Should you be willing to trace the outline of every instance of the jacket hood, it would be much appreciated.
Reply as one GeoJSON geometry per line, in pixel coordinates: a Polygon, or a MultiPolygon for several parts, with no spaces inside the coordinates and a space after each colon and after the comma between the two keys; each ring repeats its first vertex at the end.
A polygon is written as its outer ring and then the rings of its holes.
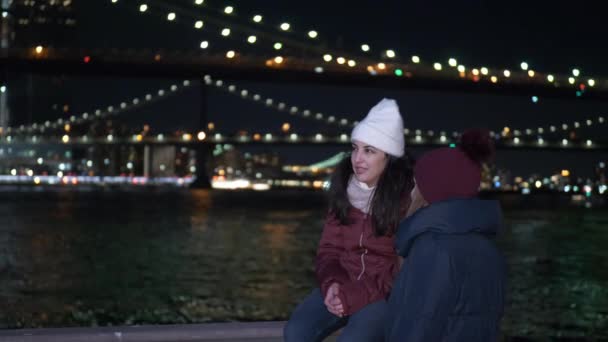
{"type": "Polygon", "coordinates": [[[458,234],[477,233],[485,235],[496,235],[502,223],[502,213],[499,202],[494,200],[466,199],[454,199],[435,203],[429,206],[419,210],[413,215],[401,222],[398,229],[395,245],[399,255],[404,257],[408,255],[415,239],[422,234],[429,232],[444,234],[458,234]]]}

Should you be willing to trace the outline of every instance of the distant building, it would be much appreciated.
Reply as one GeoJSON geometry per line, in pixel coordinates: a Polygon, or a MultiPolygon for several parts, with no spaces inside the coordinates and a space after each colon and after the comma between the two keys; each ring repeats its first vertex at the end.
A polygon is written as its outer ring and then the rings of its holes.
{"type": "MultiPolygon", "coordinates": [[[[3,9],[0,24],[0,48],[21,48],[30,49],[28,53],[43,56],[50,49],[61,47],[70,47],[76,36],[76,20],[73,0],[0,0],[3,9]]],[[[64,79],[60,77],[42,77],[29,74],[18,74],[9,70],[3,70],[0,77],[0,84],[2,88],[0,94],[0,127],[7,127],[31,123],[34,117],[45,120],[70,115],[70,92],[64,88],[64,79]]]]}
{"type": "Polygon", "coordinates": [[[17,47],[34,47],[40,45],[46,47],[50,47],[68,46],[70,42],[75,36],[76,21],[74,9],[74,1],[70,0],[2,0],[9,3],[8,10],[11,18],[13,30],[13,41],[11,45],[17,47]]]}
{"type": "Polygon", "coordinates": [[[176,146],[157,146],[152,149],[151,164],[152,162],[150,177],[171,177],[175,175],[176,146]]]}
{"type": "Polygon", "coordinates": [[[595,181],[599,184],[606,184],[607,180],[607,172],[606,163],[604,162],[599,162],[596,166],[594,172],[595,170],[595,181]]]}

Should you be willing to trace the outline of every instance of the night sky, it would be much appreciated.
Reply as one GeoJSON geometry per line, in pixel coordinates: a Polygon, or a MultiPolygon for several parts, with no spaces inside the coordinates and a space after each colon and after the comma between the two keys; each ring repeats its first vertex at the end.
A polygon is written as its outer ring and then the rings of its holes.
{"type": "MultiPolygon", "coordinates": [[[[599,78],[608,74],[606,38],[608,31],[601,17],[602,11],[587,4],[562,1],[325,1],[230,1],[206,0],[201,16],[228,5],[234,5],[237,17],[250,18],[255,13],[262,13],[267,24],[291,23],[294,31],[302,33],[314,28],[328,46],[356,52],[361,43],[369,43],[375,52],[391,48],[406,60],[415,53],[424,60],[445,62],[452,56],[466,66],[486,66],[519,70],[519,64],[525,60],[536,70],[568,75],[573,67],[579,67],[583,76],[599,78]]],[[[384,96],[398,100],[407,127],[451,131],[481,125],[498,130],[505,126],[529,128],[586,119],[606,112],[607,103],[595,102],[573,96],[569,99],[541,99],[534,104],[528,96],[508,96],[408,90],[390,90],[326,86],[315,84],[252,83],[234,81],[236,85],[289,104],[340,117],[359,119],[384,96]]],[[[202,39],[222,47],[249,49],[244,42],[245,34],[235,34],[234,38],[222,40],[211,27],[195,32],[189,19],[170,23],[164,20],[166,13],[150,12],[142,15],[137,12],[138,1],[120,0],[118,4],[111,4],[109,0],[75,0],[78,30],[73,39],[79,47],[111,47],[197,49],[202,39]]],[[[220,131],[231,133],[245,128],[250,132],[279,132],[282,122],[289,122],[297,133],[332,132],[337,130],[309,120],[273,111],[263,106],[210,88],[208,102],[210,117],[220,131]]],[[[64,80],[72,112],[78,113],[132,98],[171,84],[177,80],[88,79],[71,77],[64,80]]],[[[150,124],[155,131],[167,131],[177,129],[195,130],[201,109],[199,88],[194,87],[161,102],[134,112],[126,119],[131,125],[150,124]]],[[[536,172],[546,176],[563,168],[570,168],[583,175],[590,175],[596,162],[606,159],[606,153],[585,153],[580,156],[567,152],[510,152],[499,153],[498,165],[523,176],[536,172]]],[[[315,147],[298,147],[278,150],[288,162],[310,163],[330,156],[338,150],[315,147]]],[[[596,138],[602,136],[604,125],[580,132],[596,138]]],[[[187,6],[194,1],[182,0],[168,3],[182,3],[187,6]]],[[[40,112],[39,117],[45,119],[52,114],[40,112]]],[[[150,6],[160,1],[149,1],[150,6]]]]}

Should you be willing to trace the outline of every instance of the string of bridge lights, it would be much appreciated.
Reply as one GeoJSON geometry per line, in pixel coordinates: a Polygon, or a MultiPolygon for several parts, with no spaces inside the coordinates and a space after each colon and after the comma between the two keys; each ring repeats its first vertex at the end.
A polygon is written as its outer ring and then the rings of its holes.
{"type": "MultiPolygon", "coordinates": [[[[349,120],[345,118],[337,119],[334,115],[326,116],[320,112],[313,113],[310,109],[303,109],[274,99],[270,97],[264,97],[245,88],[239,89],[235,84],[228,84],[224,81],[220,79],[215,80],[209,75],[205,75],[203,79],[206,85],[214,86],[230,94],[259,103],[261,103],[280,112],[287,112],[291,115],[297,115],[307,119],[313,119],[326,124],[337,125],[346,128],[352,128],[359,122],[349,120]]],[[[417,129],[414,132],[413,143],[420,143],[427,139],[436,136],[435,131],[431,130],[424,131],[417,129]]],[[[524,135],[518,129],[512,131],[512,144],[516,146],[523,144],[520,136],[524,135]]],[[[507,127],[506,126],[501,134],[491,133],[498,139],[502,138],[507,141],[512,130],[507,127]]],[[[452,142],[445,130],[439,133],[439,142],[447,144],[452,142]]],[[[565,123],[561,126],[564,131],[570,127],[575,128],[580,128],[581,124],[576,121],[570,126],[565,123]]],[[[561,146],[568,146],[574,143],[574,139],[562,139],[561,146]]],[[[543,137],[538,136],[536,142],[539,145],[548,145],[543,137]]],[[[461,134],[454,130],[451,134],[452,138],[457,139],[461,134]]],[[[584,141],[585,146],[592,147],[594,143],[588,139],[584,141]]],[[[404,128],[404,135],[408,136],[412,133],[410,129],[404,128]]],[[[556,132],[557,128],[552,125],[546,130],[552,132],[556,132]]],[[[536,133],[541,134],[545,133],[544,127],[539,127],[536,133]]],[[[600,116],[597,119],[597,123],[605,123],[604,117],[600,116]]],[[[530,129],[526,129],[524,134],[531,135],[535,133],[530,129]]],[[[588,118],[585,125],[590,126],[594,123],[588,118]]]]}
{"type": "MultiPolygon", "coordinates": [[[[138,96],[130,101],[123,101],[117,106],[109,105],[101,109],[97,109],[91,114],[86,112],[78,116],[73,115],[68,119],[60,118],[54,121],[48,121],[15,127],[8,127],[4,132],[6,142],[16,141],[12,134],[35,133],[29,137],[34,142],[40,142],[42,138],[35,135],[36,132],[43,133],[48,129],[57,129],[62,128],[69,132],[71,125],[77,125],[124,114],[140,106],[151,103],[162,98],[165,98],[183,88],[191,86],[191,80],[184,80],[181,87],[175,84],[171,86],[169,91],[160,89],[153,93],[148,93],[141,100],[138,96]]],[[[241,98],[264,104],[268,107],[281,112],[287,111],[292,115],[299,115],[304,118],[315,120],[322,123],[350,129],[359,122],[344,118],[338,119],[333,115],[327,116],[319,111],[314,113],[309,109],[300,109],[296,106],[289,105],[284,102],[276,101],[272,98],[263,96],[245,89],[239,89],[234,85],[228,85],[222,80],[213,80],[210,75],[205,75],[203,80],[206,85],[212,85],[230,94],[239,94],[241,98]]],[[[442,131],[440,140],[447,142],[446,133],[442,131]]],[[[415,130],[416,136],[420,136],[424,133],[420,130],[415,130]]],[[[430,130],[426,133],[430,137],[435,135],[434,131],[430,130]]],[[[454,138],[458,137],[459,133],[455,131],[451,133],[454,138]]],[[[404,134],[409,136],[410,130],[405,128],[404,134]]],[[[69,141],[69,137],[64,136],[62,140],[69,141]]]]}
{"type": "MultiPolygon", "coordinates": [[[[5,141],[9,143],[15,140],[9,133],[30,133],[38,131],[42,133],[47,129],[56,129],[62,127],[68,131],[70,130],[70,125],[76,125],[123,114],[137,107],[150,103],[174,93],[183,88],[191,86],[191,81],[183,80],[181,87],[175,84],[170,87],[170,92],[160,88],[154,93],[148,93],[142,99],[134,98],[129,102],[122,102],[117,106],[110,105],[102,109],[95,110],[93,115],[85,113],[78,117],[74,115],[65,120],[61,118],[53,122],[36,123],[26,126],[21,126],[17,128],[11,127],[6,129],[5,141]]],[[[245,88],[239,88],[233,84],[228,85],[225,81],[218,79],[214,80],[210,75],[204,75],[203,80],[206,85],[215,87],[232,95],[239,96],[243,99],[262,104],[280,112],[287,112],[291,115],[313,120],[325,124],[338,126],[349,130],[359,122],[343,118],[338,119],[333,115],[328,116],[320,112],[314,112],[309,109],[303,109],[285,102],[277,101],[271,97],[264,97],[245,88]]],[[[521,130],[506,127],[498,134],[491,132],[496,138],[506,140],[512,137],[512,144],[517,145],[522,143],[521,138],[524,134],[528,136],[558,131],[558,126],[552,125],[547,128],[540,127],[536,130],[529,129],[521,130]]],[[[421,129],[411,130],[405,127],[403,135],[407,136],[413,133],[413,143],[420,143],[427,139],[432,138],[436,135],[434,130],[428,130],[424,133],[421,129]]],[[[457,139],[461,133],[453,130],[449,136],[445,131],[440,131],[438,141],[447,144],[451,143],[452,138],[457,139]]],[[[583,125],[579,122],[575,121],[570,124],[564,123],[560,126],[562,130],[577,129],[583,125]]],[[[605,123],[604,116],[598,116],[595,122],[588,118],[585,123],[586,127],[605,123]]],[[[273,141],[272,134],[268,133],[264,135],[255,134],[251,137],[255,141],[265,140],[273,141]]],[[[183,133],[182,140],[187,141],[191,140],[193,135],[188,133],[183,133]]],[[[219,132],[212,137],[214,141],[221,142],[223,138],[219,132]]],[[[562,139],[561,146],[567,146],[575,139],[562,139]]],[[[313,140],[319,142],[326,140],[323,135],[317,134],[313,140]]],[[[42,142],[43,138],[33,135],[29,137],[34,142],[42,142]]],[[[539,135],[536,142],[541,146],[546,141],[539,135]]],[[[60,138],[65,143],[70,141],[70,137],[66,134],[60,138]]],[[[291,141],[298,141],[298,135],[292,132],[291,141]]],[[[140,135],[134,135],[133,141],[143,141],[140,135]]],[[[164,141],[164,135],[158,134],[156,141],[164,141]]],[[[204,138],[207,134],[199,131],[197,138],[204,138]]],[[[592,140],[586,140],[585,143],[588,147],[593,145],[592,140]]],[[[83,136],[81,142],[91,141],[89,137],[83,136]]],[[[106,142],[115,140],[112,135],[108,135],[106,142]]],[[[240,137],[242,143],[250,140],[246,137],[240,137]]],[[[346,138],[343,133],[338,140],[342,141],[346,138]]]]}
{"type": "MultiPolygon", "coordinates": [[[[260,94],[244,88],[240,88],[233,84],[227,84],[224,80],[218,79],[214,79],[209,75],[205,75],[203,79],[204,83],[209,86],[213,86],[232,95],[239,96],[244,99],[264,105],[280,112],[286,112],[293,116],[298,116],[310,120],[314,120],[322,123],[339,127],[350,130],[359,122],[345,118],[338,118],[334,115],[327,115],[321,112],[316,112],[309,109],[304,109],[294,105],[291,105],[283,101],[279,101],[271,97],[265,97],[260,94]]],[[[413,131],[406,127],[403,134],[407,136],[413,133],[420,142],[423,135],[431,137],[436,135],[435,130],[428,130],[425,132],[419,129],[413,131]]],[[[440,141],[446,143],[450,143],[449,134],[442,130],[439,134],[440,141]]],[[[460,133],[456,131],[450,133],[453,138],[459,137],[460,133]]]]}
{"type": "MultiPolygon", "coordinates": [[[[446,67],[440,62],[432,62],[432,69],[439,72],[455,69],[460,77],[477,82],[483,79],[495,84],[504,81],[509,82],[509,79],[533,81],[537,83],[548,82],[559,88],[566,83],[577,88],[576,95],[581,97],[585,87],[608,86],[608,82],[594,78],[583,79],[580,68],[572,68],[572,76],[566,76],[548,73],[541,73],[535,70],[525,61],[520,64],[521,71],[504,68],[497,68],[491,69],[487,67],[470,68],[458,62],[456,58],[448,58],[446,67]]],[[[404,76],[413,77],[412,71],[418,70],[416,66],[423,64],[420,56],[416,55],[411,56],[410,62],[406,63],[401,62],[394,48],[382,51],[382,58],[386,58],[394,62],[388,64],[383,62],[368,64],[365,68],[371,75],[384,74],[391,72],[398,77],[404,76]]],[[[356,60],[340,56],[335,57],[328,51],[322,54],[322,58],[325,63],[334,62],[341,65],[353,68],[358,65],[356,60]]],[[[279,32],[296,34],[289,22],[284,21],[276,28],[279,32]]],[[[312,41],[319,41],[319,32],[315,30],[309,30],[305,37],[312,41]]],[[[263,25],[263,15],[259,13],[251,16],[251,22],[258,25],[263,25]]],[[[236,16],[235,6],[225,6],[222,13],[227,16],[236,16]]],[[[365,43],[360,46],[362,53],[370,54],[372,50],[370,44],[365,43]]],[[[223,37],[229,37],[232,31],[230,27],[225,27],[220,32],[223,37]]],[[[247,41],[250,45],[257,42],[257,35],[248,35],[247,41]]],[[[173,21],[177,20],[176,12],[168,12],[167,21],[173,21]]],[[[202,29],[204,25],[203,20],[195,20],[194,29],[202,29]]],[[[150,6],[143,2],[139,7],[140,12],[147,12],[150,6]]],[[[234,58],[237,54],[233,49],[226,53],[226,58],[234,58]]],[[[284,45],[280,42],[274,42],[274,50],[280,50],[284,45]]],[[[204,0],[194,0],[194,5],[201,6],[206,4],[204,0]]],[[[200,47],[205,49],[209,47],[209,41],[202,41],[200,47]]],[[[285,61],[285,57],[277,56],[278,64],[285,61]]],[[[324,70],[321,66],[317,66],[314,71],[324,70]]],[[[315,45],[311,45],[315,50],[321,49],[315,45]]],[[[115,4],[119,0],[110,0],[115,4]]]]}
{"type": "MultiPolygon", "coordinates": [[[[68,133],[71,129],[71,125],[78,125],[96,120],[105,119],[111,116],[123,115],[135,108],[168,96],[183,88],[191,86],[191,81],[184,80],[181,87],[175,84],[170,87],[170,92],[160,88],[154,93],[148,93],[141,99],[137,97],[128,102],[121,102],[118,106],[110,105],[102,109],[96,109],[92,115],[86,112],[78,116],[73,115],[68,119],[60,118],[54,121],[47,121],[43,123],[35,123],[26,126],[12,127],[7,128],[3,140],[8,143],[30,140],[34,143],[41,143],[47,140],[43,137],[38,136],[34,133],[43,133],[48,129],[55,129],[62,128],[68,133]],[[10,134],[29,134],[24,140],[10,134]]],[[[238,88],[234,85],[228,85],[222,80],[213,80],[210,75],[204,75],[203,82],[207,85],[212,85],[230,94],[238,94],[241,98],[264,104],[268,107],[281,112],[287,111],[292,115],[299,115],[304,118],[315,120],[322,123],[350,129],[359,122],[344,118],[338,119],[333,115],[327,116],[319,111],[314,113],[308,109],[300,109],[296,106],[289,105],[247,90],[238,88]]],[[[63,143],[73,142],[90,143],[97,141],[90,137],[85,136],[75,140],[66,134],[60,138],[63,143]]],[[[273,141],[272,134],[268,133],[263,135],[255,134],[251,137],[255,141],[261,140],[268,141],[273,141]]],[[[327,138],[319,133],[314,136],[313,140],[317,142],[328,142],[327,138]]],[[[446,133],[441,131],[439,141],[449,144],[450,140],[446,133]]],[[[415,130],[415,140],[421,142],[423,134],[421,130],[415,130]]],[[[182,140],[187,141],[192,140],[194,135],[189,133],[182,134],[182,140]]],[[[110,133],[104,142],[120,141],[110,133]]],[[[222,134],[216,133],[213,137],[214,141],[221,142],[223,138],[222,134]]],[[[200,140],[205,139],[207,133],[199,132],[195,136],[200,140]]],[[[291,141],[299,141],[298,135],[294,133],[289,136],[291,141]]],[[[167,140],[162,133],[156,137],[157,142],[167,140]]],[[[139,142],[143,141],[142,135],[134,135],[133,140],[139,142]]],[[[337,141],[344,141],[349,137],[342,133],[337,141]]],[[[427,134],[430,138],[435,135],[434,131],[428,129],[427,134]]],[[[460,134],[455,131],[451,134],[456,139],[460,134]]],[[[405,128],[404,134],[409,136],[410,130],[405,128]]],[[[245,142],[246,137],[240,137],[240,142],[245,142]]]]}
{"type": "MultiPolygon", "coordinates": [[[[194,134],[185,132],[180,135],[169,135],[159,134],[155,136],[144,136],[140,134],[136,134],[129,137],[121,137],[110,134],[104,137],[90,137],[86,135],[78,137],[65,134],[60,137],[55,136],[27,137],[12,136],[0,137],[0,145],[25,144],[42,144],[83,145],[144,144],[166,144],[193,145],[205,142],[215,144],[270,143],[283,143],[346,144],[350,143],[350,136],[344,133],[334,136],[317,133],[311,136],[306,136],[295,133],[280,135],[269,133],[239,134],[232,136],[216,133],[207,135],[203,130],[194,134]]],[[[507,139],[496,140],[498,145],[516,148],[560,148],[564,149],[582,147],[588,149],[604,149],[608,147],[601,144],[597,144],[590,140],[579,142],[566,139],[558,140],[545,140],[540,137],[535,141],[522,139],[516,137],[511,140],[507,139]]],[[[420,135],[406,137],[407,146],[441,145],[455,147],[457,143],[449,141],[446,137],[424,137],[420,135]]]]}
{"type": "MultiPolygon", "coordinates": [[[[62,126],[68,131],[71,124],[81,124],[95,120],[123,114],[137,107],[157,100],[180,90],[180,86],[175,84],[170,87],[170,92],[160,88],[155,94],[149,93],[145,95],[143,100],[136,98],[132,99],[130,103],[122,101],[118,107],[108,106],[104,109],[96,109],[93,115],[84,112],[80,117],[71,116],[69,120],[58,119],[54,122],[48,121],[44,123],[35,123],[28,126],[21,126],[17,129],[9,127],[6,131],[5,141],[9,143],[15,139],[9,133],[30,133],[38,131],[42,133],[49,128],[55,129],[62,126]]],[[[325,124],[334,125],[349,129],[355,126],[358,122],[343,118],[338,120],[334,115],[326,116],[320,112],[313,113],[310,109],[302,109],[284,102],[276,101],[270,97],[264,97],[247,89],[239,89],[233,84],[228,85],[221,79],[214,80],[210,75],[204,75],[203,80],[207,86],[212,85],[226,92],[254,102],[261,103],[280,112],[287,112],[292,115],[298,115],[307,119],[312,119],[325,124]]],[[[526,135],[541,134],[545,133],[545,128],[540,127],[535,131],[531,129],[519,130],[505,127],[500,134],[492,133],[497,139],[505,139],[512,138],[512,144],[517,145],[522,142],[520,137],[524,131],[526,135]]],[[[435,136],[435,131],[431,130],[424,131],[418,129],[414,131],[413,143],[420,143],[435,136]]],[[[438,141],[446,144],[451,143],[451,139],[445,131],[440,131],[438,141]]],[[[581,128],[581,124],[576,120],[573,124],[569,125],[565,123],[560,126],[564,130],[581,128]]],[[[221,142],[223,138],[219,132],[212,137],[214,141],[221,142]]],[[[188,141],[192,139],[192,134],[184,133],[181,140],[188,141]]],[[[183,80],[181,88],[189,87],[192,83],[188,80],[183,80]]],[[[599,116],[595,122],[602,125],[605,121],[604,116],[599,116]]],[[[268,133],[263,136],[266,141],[273,141],[272,134],[268,133]]],[[[200,141],[206,137],[205,132],[198,132],[197,137],[200,141]]],[[[293,133],[289,136],[292,142],[299,140],[297,134],[293,133]]],[[[325,140],[322,135],[316,134],[314,140],[320,142],[325,140]]],[[[566,146],[575,139],[562,139],[562,145],[566,146]]],[[[34,135],[29,138],[34,142],[41,142],[41,138],[34,135]]],[[[547,131],[554,132],[558,130],[557,126],[550,125],[547,131]]],[[[457,139],[460,133],[453,130],[450,137],[457,139]]],[[[67,134],[61,138],[64,143],[70,142],[70,138],[67,134]]],[[[252,135],[254,141],[263,140],[259,134],[252,135]]],[[[544,144],[544,140],[540,135],[536,140],[539,145],[544,144]]],[[[404,128],[404,135],[408,136],[412,133],[409,128],[404,128]]],[[[133,141],[143,141],[140,135],[134,135],[133,141]]],[[[589,119],[584,123],[588,126],[595,124],[593,120],[589,119]]],[[[592,140],[586,140],[585,143],[588,147],[593,145],[592,140]]],[[[90,138],[83,136],[80,142],[86,142],[90,138]]],[[[111,142],[114,138],[109,134],[106,140],[111,142]]],[[[163,135],[156,136],[158,141],[163,141],[163,135]]],[[[346,138],[343,133],[338,140],[342,141],[346,138]]],[[[246,136],[240,136],[241,142],[245,142],[246,136]]]]}
{"type": "MultiPolygon", "coordinates": [[[[250,46],[259,43],[261,36],[270,36],[272,41],[272,49],[278,52],[287,46],[293,46],[301,49],[317,51],[321,56],[327,54],[327,48],[323,48],[298,41],[288,36],[265,32],[258,29],[248,27],[237,29],[229,24],[225,24],[222,20],[218,20],[208,15],[204,21],[199,14],[184,14],[185,10],[181,9],[177,10],[174,6],[163,4],[156,6],[160,12],[167,13],[166,20],[170,22],[178,21],[178,11],[181,11],[180,15],[187,16],[191,21],[194,17],[192,28],[197,31],[205,28],[205,21],[213,22],[222,28],[216,33],[223,38],[231,38],[236,39],[233,33],[237,31],[242,31],[247,34],[245,40],[250,46]]],[[[352,68],[358,65],[354,59],[348,59],[341,57],[337,59],[338,63],[352,68]]],[[[251,23],[260,28],[264,28],[263,17],[261,14],[257,14],[252,17],[251,23]]],[[[138,8],[139,13],[146,13],[150,11],[153,6],[148,3],[141,3],[138,8]]],[[[286,34],[290,32],[291,24],[284,22],[279,25],[279,32],[286,34]]],[[[234,6],[226,6],[221,13],[228,16],[234,16],[234,6]]],[[[314,30],[310,30],[307,35],[307,39],[318,40],[318,32],[314,30]]],[[[226,58],[232,59],[238,55],[238,51],[233,50],[226,51],[226,58]]],[[[287,62],[287,58],[280,56],[276,56],[270,61],[275,61],[278,65],[283,62],[287,62]],[[277,60],[281,60],[281,62],[276,62],[277,60]]],[[[211,44],[207,39],[200,42],[200,49],[205,49],[209,48],[211,44]]],[[[195,1],[195,5],[202,6],[205,1],[195,1]]],[[[117,3],[119,0],[112,0],[112,3],[117,3]]],[[[320,70],[318,66],[315,70],[320,70]]]]}
{"type": "MultiPolygon", "coordinates": [[[[218,79],[214,81],[210,75],[205,75],[204,79],[205,85],[214,86],[228,93],[254,102],[263,104],[280,112],[287,112],[292,115],[301,117],[307,119],[312,119],[326,124],[335,125],[345,128],[353,128],[358,122],[344,118],[338,119],[334,115],[327,116],[320,112],[313,113],[310,109],[302,109],[296,106],[280,101],[275,100],[271,97],[264,97],[245,88],[239,89],[236,85],[232,84],[227,85],[225,81],[218,79]]],[[[523,136],[524,134],[529,136],[533,135],[558,132],[560,128],[564,131],[571,129],[578,129],[582,127],[588,127],[597,124],[601,124],[605,123],[605,119],[602,115],[594,119],[588,119],[582,124],[578,121],[556,125],[551,125],[544,127],[539,127],[535,130],[531,129],[513,129],[506,127],[500,132],[499,136],[506,138],[510,136],[515,137],[523,136]]],[[[417,129],[412,132],[417,136],[421,136],[425,134],[421,130],[417,129]]],[[[427,129],[426,134],[429,138],[435,135],[435,131],[427,129]]],[[[447,136],[449,135],[444,131],[440,131],[440,137],[446,137],[444,141],[448,141],[447,136]]],[[[460,133],[456,131],[452,131],[450,135],[454,138],[458,138],[460,133]]],[[[404,133],[406,136],[412,133],[411,129],[405,128],[404,133]]],[[[492,135],[497,135],[494,131],[492,135]]]]}
{"type": "MultiPolygon", "coordinates": [[[[95,110],[91,113],[85,112],[77,116],[73,115],[66,119],[60,118],[56,120],[35,123],[28,125],[22,125],[18,127],[9,127],[5,129],[4,133],[9,134],[14,133],[18,134],[29,133],[43,133],[48,129],[54,129],[63,128],[69,132],[71,125],[78,125],[126,113],[134,109],[154,102],[158,100],[175,94],[179,91],[191,86],[191,80],[184,80],[181,85],[175,84],[171,85],[168,90],[162,88],[153,93],[148,93],[141,98],[136,97],[128,101],[124,101],[116,105],[110,105],[95,110]]],[[[34,134],[31,139],[37,138],[34,134]]],[[[8,134],[7,138],[11,137],[8,134]]]]}
{"type": "MultiPolygon", "coordinates": [[[[259,133],[230,136],[218,133],[208,135],[203,130],[195,134],[185,132],[178,136],[167,136],[160,134],[154,137],[136,134],[131,137],[119,137],[109,134],[105,137],[90,137],[86,135],[77,137],[66,134],[60,137],[53,136],[49,137],[16,137],[8,136],[0,138],[0,145],[21,144],[35,144],[52,143],[69,145],[78,144],[102,144],[106,145],[131,143],[136,144],[182,144],[187,145],[205,141],[209,143],[230,143],[234,144],[255,142],[262,143],[300,143],[304,142],[313,143],[336,143],[347,144],[350,140],[349,135],[344,133],[337,136],[331,136],[318,133],[311,136],[305,136],[294,133],[283,135],[276,135],[272,133],[261,134],[259,133]]],[[[536,141],[526,140],[515,137],[511,139],[501,139],[496,141],[500,144],[512,147],[542,147],[553,148],[557,147],[566,148],[584,147],[589,148],[606,148],[606,146],[599,146],[589,139],[581,142],[564,139],[560,141],[548,140],[538,137],[536,141]]],[[[443,145],[456,146],[446,137],[424,137],[420,135],[406,137],[406,143],[410,146],[423,145],[429,143],[443,145]]]]}
{"type": "Polygon", "coordinates": [[[563,123],[560,125],[551,125],[534,129],[526,128],[528,129],[512,129],[506,125],[501,132],[501,136],[507,136],[511,135],[515,137],[523,136],[524,134],[530,136],[530,135],[543,134],[547,132],[553,133],[557,132],[561,129],[563,131],[574,130],[578,129],[582,127],[589,127],[598,124],[604,124],[606,120],[603,115],[599,115],[594,119],[587,119],[582,123],[579,121],[575,121],[568,123],[563,123]]]}

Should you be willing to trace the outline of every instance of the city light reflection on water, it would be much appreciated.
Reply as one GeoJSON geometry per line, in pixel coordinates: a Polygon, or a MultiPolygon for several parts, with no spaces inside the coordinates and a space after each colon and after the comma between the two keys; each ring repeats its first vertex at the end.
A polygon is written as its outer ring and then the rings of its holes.
{"type": "MultiPolygon", "coordinates": [[[[322,193],[290,191],[245,192],[143,190],[119,192],[92,191],[74,192],[58,190],[54,192],[0,192],[0,302],[4,304],[0,314],[0,326],[4,328],[179,323],[239,320],[284,320],[296,303],[314,286],[313,261],[322,225],[324,206],[322,193]]],[[[510,271],[509,302],[502,328],[508,336],[536,336],[608,338],[608,256],[608,215],[605,211],[574,209],[552,210],[506,209],[507,227],[498,242],[508,259],[510,271]]]]}

